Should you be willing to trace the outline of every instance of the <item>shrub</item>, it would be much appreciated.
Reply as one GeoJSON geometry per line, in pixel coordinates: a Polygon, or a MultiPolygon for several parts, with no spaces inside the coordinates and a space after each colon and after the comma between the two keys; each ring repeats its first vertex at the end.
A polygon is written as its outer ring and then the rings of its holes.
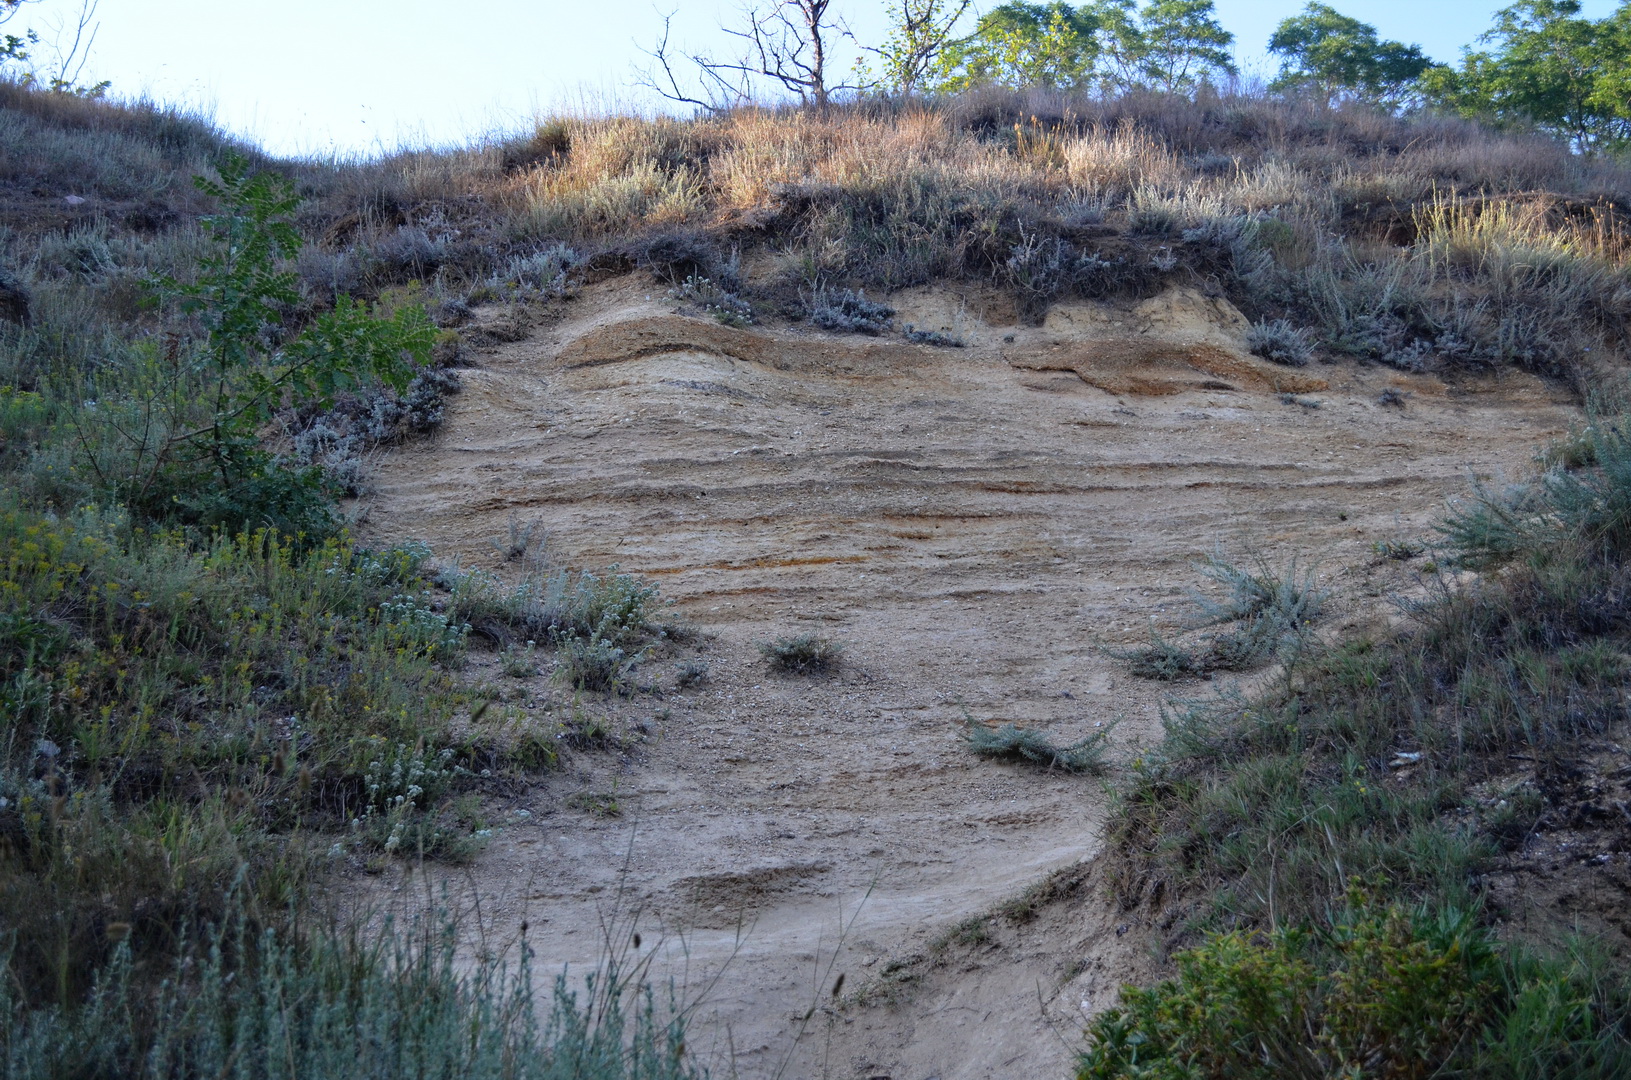
{"type": "Polygon", "coordinates": [[[888,329],[896,310],[883,304],[868,300],[864,294],[846,290],[831,293],[819,293],[811,306],[811,321],[821,328],[834,331],[877,335],[888,329]]]}
{"type": "Polygon", "coordinates": [[[1165,238],[1177,235],[1182,224],[1177,214],[1169,207],[1157,205],[1149,205],[1134,209],[1128,216],[1128,227],[1130,232],[1136,235],[1165,238]]]}
{"type": "Polygon", "coordinates": [[[618,647],[634,643],[647,633],[649,620],[659,602],[657,586],[611,566],[604,575],[546,567],[530,568],[517,585],[509,586],[494,574],[475,570],[465,571],[455,565],[439,570],[438,579],[450,592],[448,613],[502,646],[515,640],[552,641],[559,637],[587,638],[598,633],[603,641],[618,647]]]}
{"type": "Polygon", "coordinates": [[[431,858],[452,862],[466,862],[481,850],[490,833],[463,827],[459,821],[444,822],[437,808],[454,784],[469,773],[453,763],[454,751],[448,747],[434,754],[406,744],[380,747],[380,756],[369,762],[363,777],[362,812],[350,822],[354,838],[371,850],[387,856],[431,858]]]}
{"type": "Polygon", "coordinates": [[[361,492],[366,476],[364,457],[369,451],[412,434],[423,434],[439,427],[445,413],[447,397],[460,391],[461,383],[455,371],[431,367],[417,374],[400,394],[382,386],[358,395],[348,395],[292,436],[292,466],[316,467],[327,484],[350,496],[361,492]]]}
{"type": "Polygon", "coordinates": [[[965,715],[967,730],[966,737],[971,749],[981,756],[1029,763],[1073,773],[1100,773],[1107,767],[1106,755],[1109,735],[1113,724],[1072,745],[1056,746],[1039,732],[1007,723],[994,729],[965,715]]]}
{"type": "Polygon", "coordinates": [[[1209,666],[1205,656],[1165,639],[1152,629],[1150,644],[1128,651],[1110,651],[1110,656],[1129,662],[1129,671],[1134,677],[1163,681],[1170,681],[1204,674],[1209,666]]]}
{"type": "Polygon", "coordinates": [[[759,645],[759,652],[779,671],[795,674],[820,674],[834,670],[839,664],[845,646],[841,644],[813,634],[782,637],[759,645]]]}
{"type": "Polygon", "coordinates": [[[1346,905],[1325,928],[1282,928],[1263,933],[1234,932],[1210,935],[1204,944],[1175,956],[1178,975],[1151,988],[1124,988],[1120,1004],[1093,1018],[1077,1068],[1078,1080],[1130,1080],[1149,1077],[1389,1076],[1472,1075],[1532,1080],[1559,1075],[1608,1078],[1631,1068],[1631,1045],[1624,1026],[1631,1009],[1631,983],[1606,974],[1577,948],[1554,957],[1498,944],[1465,912],[1384,905],[1351,888],[1346,905]]]}
{"type": "Polygon", "coordinates": [[[381,602],[378,609],[379,635],[393,647],[405,649],[414,655],[423,655],[445,666],[452,666],[462,659],[466,640],[471,627],[466,623],[457,623],[447,615],[434,609],[426,594],[397,594],[381,602]]]}
{"type": "MultiPolygon", "coordinates": [[[[1316,921],[1341,893],[1345,873],[1385,876],[1392,897],[1464,906],[1471,903],[1480,867],[1513,838],[1510,822],[1483,809],[1471,786],[1507,765],[1508,755],[1553,754],[1631,718],[1623,694],[1627,635],[1622,596],[1626,552],[1617,509],[1631,485],[1615,462],[1631,456],[1616,440],[1616,424],[1597,420],[1599,466],[1552,470],[1505,493],[1481,492],[1446,525],[1448,544],[1457,560],[1503,570],[1455,592],[1438,581],[1426,600],[1410,606],[1411,625],[1380,637],[1296,652],[1282,680],[1253,696],[1231,693],[1168,705],[1163,742],[1136,774],[1117,818],[1112,846],[1130,878],[1208,891],[1218,920],[1316,921]]],[[[1231,587],[1228,599],[1211,605],[1218,615],[1245,624],[1237,642],[1249,653],[1251,621],[1305,622],[1311,577],[1236,571],[1218,577],[1231,587]]]]}
{"type": "Polygon", "coordinates": [[[1230,624],[1230,629],[1211,635],[1196,645],[1188,646],[1167,640],[1152,629],[1150,643],[1130,651],[1106,650],[1113,657],[1127,662],[1134,677],[1166,681],[1203,675],[1214,670],[1248,671],[1283,653],[1299,654],[1328,594],[1315,585],[1312,572],[1300,574],[1294,562],[1282,573],[1274,573],[1260,559],[1255,571],[1244,570],[1214,554],[1201,568],[1202,575],[1227,587],[1227,595],[1220,602],[1195,593],[1200,612],[1199,626],[1230,624]]]}
{"type": "Polygon", "coordinates": [[[213,243],[192,281],[159,278],[160,288],[206,331],[203,342],[174,339],[163,353],[151,345],[138,346],[122,399],[105,400],[75,419],[83,468],[134,510],[155,519],[233,531],[268,524],[292,535],[326,536],[333,528],[327,505],[332,496],[317,468],[288,468],[260,445],[259,430],[286,404],[329,408],[340,393],[378,383],[400,392],[427,362],[436,333],[420,307],[404,306],[391,316],[378,316],[364,305],[343,298],[296,335],[282,333],[282,314],[298,303],[295,274],[281,267],[302,245],[288,218],[300,204],[287,182],[269,172],[251,173],[247,159],[229,154],[220,166],[220,179],[194,178],[200,191],[220,201],[222,213],[204,219],[213,243]]]}
{"type": "Polygon", "coordinates": [[[674,299],[696,306],[723,324],[738,327],[750,325],[756,320],[753,306],[735,293],[721,289],[711,279],[691,274],[669,293],[674,299]]]}
{"type": "Polygon", "coordinates": [[[81,993],[84,975],[108,954],[107,924],[120,923],[137,961],[144,963],[222,911],[223,896],[238,881],[265,920],[275,922],[304,889],[308,859],[286,845],[291,829],[319,835],[382,808],[369,793],[371,769],[387,782],[396,768],[421,774],[405,786],[385,784],[391,798],[419,789],[392,810],[407,830],[438,819],[455,787],[470,782],[444,755],[485,736],[479,722],[463,737],[451,731],[459,695],[446,669],[462,656],[465,629],[431,607],[419,571],[426,553],[415,547],[370,552],[338,539],[307,546],[263,532],[194,543],[178,533],[148,534],[119,514],[83,511],[67,517],[0,505],[0,711],[7,719],[7,753],[0,775],[0,922],[15,933],[7,979],[31,1002],[81,993]]]}
{"type": "Polygon", "coordinates": [[[489,539],[489,544],[507,562],[526,559],[531,555],[535,547],[542,544],[547,534],[541,531],[542,519],[523,522],[518,514],[512,510],[508,517],[506,535],[489,539]]]}
{"type": "Polygon", "coordinates": [[[585,637],[575,633],[558,634],[555,639],[560,662],[559,675],[575,689],[609,693],[623,689],[629,674],[642,657],[642,653],[630,654],[607,637],[598,628],[585,637]]]}
{"type": "Polygon", "coordinates": [[[637,263],[668,283],[677,286],[688,278],[706,279],[717,283],[722,290],[735,293],[741,286],[736,258],[723,256],[711,237],[701,231],[677,231],[662,233],[646,238],[637,245],[637,263]]]}
{"type": "Polygon", "coordinates": [[[1418,541],[1407,539],[1383,539],[1373,543],[1373,549],[1380,558],[1396,561],[1408,561],[1422,554],[1426,549],[1425,545],[1418,541]]]}
{"type": "Polygon", "coordinates": [[[568,274],[582,262],[582,257],[567,244],[556,243],[531,253],[511,257],[507,264],[489,278],[488,285],[492,288],[516,297],[540,299],[563,296],[568,293],[568,274]]]}
{"type": "Polygon", "coordinates": [[[1214,554],[1199,569],[1203,576],[1226,587],[1228,593],[1222,601],[1214,601],[1197,594],[1196,599],[1207,622],[1244,622],[1267,641],[1299,636],[1316,620],[1329,593],[1316,586],[1313,571],[1300,572],[1294,560],[1283,572],[1276,573],[1259,557],[1255,570],[1244,569],[1214,554]]]}
{"type": "MultiPolygon", "coordinates": [[[[1076,252],[1058,236],[1044,236],[1034,231],[1028,234],[1022,232],[1019,241],[1011,246],[1004,268],[1009,283],[1018,295],[1022,311],[1034,318],[1041,316],[1050,303],[1070,285],[1077,266],[1076,252]]],[[[1093,261],[1088,273],[1101,269],[1097,255],[1088,257],[1093,261]]]]}
{"type": "Polygon", "coordinates": [[[1078,1064],[1078,1080],[1113,1080],[1149,1076],[1276,1078],[1291,1075],[1359,1075],[1427,1078],[1476,1045],[1501,983],[1490,945],[1468,915],[1452,912],[1436,917],[1361,904],[1318,938],[1292,929],[1261,934],[1223,933],[1176,957],[1178,977],[1148,989],[1125,988],[1120,1005],[1096,1017],[1088,1031],[1090,1045],[1078,1064]]]}
{"type": "Polygon", "coordinates": [[[356,255],[350,252],[330,252],[312,245],[301,250],[295,260],[295,270],[304,293],[325,304],[333,305],[342,297],[355,295],[360,289],[363,278],[362,268],[356,255]]]}
{"type": "Polygon", "coordinates": [[[1620,561],[1631,552],[1631,421],[1596,418],[1568,443],[1567,458],[1592,463],[1589,467],[1568,468],[1564,463],[1545,472],[1535,480],[1500,493],[1478,488],[1470,506],[1453,514],[1440,528],[1460,563],[1476,567],[1496,567],[1529,555],[1543,559],[1563,546],[1576,550],[1583,559],[1620,561]]]}
{"type": "Polygon", "coordinates": [[[445,242],[431,237],[423,228],[416,226],[401,226],[376,242],[368,249],[368,253],[387,278],[396,281],[428,278],[447,259],[447,246],[445,242]]]}
{"type": "Polygon", "coordinates": [[[947,348],[962,348],[966,346],[963,338],[937,331],[916,328],[913,324],[909,323],[903,327],[903,336],[911,343],[947,348]]]}
{"type": "Polygon", "coordinates": [[[1328,594],[1315,585],[1312,572],[1299,574],[1295,562],[1279,575],[1260,560],[1255,571],[1244,570],[1214,554],[1201,568],[1202,575],[1225,586],[1229,592],[1220,602],[1195,593],[1201,616],[1199,625],[1232,624],[1232,628],[1208,637],[1201,646],[1187,647],[1166,640],[1152,632],[1151,644],[1128,652],[1110,651],[1112,656],[1130,662],[1132,675],[1143,678],[1171,680],[1218,670],[1239,671],[1251,669],[1285,652],[1299,653],[1328,594]]]}
{"type": "Polygon", "coordinates": [[[1314,353],[1307,333],[1283,319],[1275,321],[1254,323],[1249,329],[1247,335],[1248,349],[1254,354],[1276,363],[1298,367],[1306,365],[1314,353]]]}
{"type": "Polygon", "coordinates": [[[500,654],[500,668],[508,676],[514,678],[528,678],[538,674],[539,670],[536,655],[536,644],[529,640],[522,649],[512,644],[504,647],[500,654]]]}

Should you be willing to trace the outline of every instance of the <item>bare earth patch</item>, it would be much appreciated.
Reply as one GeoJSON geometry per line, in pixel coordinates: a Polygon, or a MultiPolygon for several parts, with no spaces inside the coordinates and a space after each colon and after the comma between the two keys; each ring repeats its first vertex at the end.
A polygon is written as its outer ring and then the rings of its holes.
{"type": "MultiPolygon", "coordinates": [[[[692,1041],[699,1054],[734,1052],[739,1076],[955,1078],[1064,1075],[1084,1017],[1150,966],[1127,932],[1145,914],[1054,904],[1033,921],[957,926],[1095,854],[1108,797],[1100,781],[977,759],[963,744],[964,716],[1038,727],[1063,744],[1117,720],[1114,757],[1124,761],[1157,739],[1164,686],[1135,680],[1103,650],[1145,642],[1151,622],[1170,633],[1190,614],[1195,562],[1213,550],[1311,562],[1337,597],[1321,626],[1332,633],[1394,615],[1386,597],[1415,589],[1422,561],[1378,558],[1375,542],[1431,538],[1430,524],[1473,477],[1519,476],[1539,445],[1578,416],[1559,391],[1520,374],[1446,384],[1377,367],[1276,368],[1244,353],[1244,323],[1227,303],[1180,290],[1141,303],[1064,305],[1042,327],[1008,326],[993,307],[947,292],[893,298],[903,321],[963,337],[961,350],[791,328],[739,330],[674,314],[656,290],[626,277],[590,287],[532,334],[481,357],[435,441],[395,450],[380,462],[364,530],[376,540],[427,539],[439,554],[502,570],[489,538],[504,534],[511,515],[541,520],[558,560],[593,569],[612,563],[655,580],[699,639],[682,653],[708,663],[707,680],[677,690],[670,655],[640,669],[661,693],[579,701],[628,740],[622,752],[582,752],[498,811],[498,838],[463,879],[495,934],[511,935],[525,918],[543,971],[594,962],[606,922],[639,908],[647,948],[661,938],[659,968],[706,992],[692,1041]],[[780,675],[757,652],[761,641],[810,632],[845,644],[841,666],[826,676],[780,675]],[[1403,408],[1378,403],[1390,385],[1405,394],[1403,408]],[[836,1005],[828,994],[838,972],[847,980],[836,1005]]],[[[516,710],[573,708],[564,691],[533,679],[511,696],[516,710]]]]}

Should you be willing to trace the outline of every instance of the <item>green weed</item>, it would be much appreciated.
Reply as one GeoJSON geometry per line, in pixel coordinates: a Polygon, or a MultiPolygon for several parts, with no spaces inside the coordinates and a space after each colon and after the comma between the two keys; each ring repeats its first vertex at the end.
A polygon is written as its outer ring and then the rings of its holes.
{"type": "Polygon", "coordinates": [[[505,646],[500,655],[500,666],[504,674],[513,678],[529,678],[539,673],[535,642],[529,641],[522,648],[513,644],[505,646]]]}
{"type": "Polygon", "coordinates": [[[682,689],[690,688],[704,684],[710,679],[710,667],[706,661],[694,659],[680,662],[675,669],[675,677],[676,685],[682,689]]]}
{"type": "Polygon", "coordinates": [[[494,574],[451,566],[437,571],[437,580],[452,593],[447,603],[449,614],[500,645],[508,646],[516,641],[550,641],[568,638],[587,639],[596,635],[611,648],[632,645],[644,636],[659,603],[657,586],[621,571],[614,565],[603,575],[547,567],[526,569],[520,582],[512,586],[494,574]]]}
{"type": "Polygon", "coordinates": [[[630,653],[597,628],[586,637],[568,633],[557,636],[555,640],[559,662],[558,672],[561,678],[576,689],[608,693],[625,689],[634,667],[643,659],[644,650],[630,653]]]}

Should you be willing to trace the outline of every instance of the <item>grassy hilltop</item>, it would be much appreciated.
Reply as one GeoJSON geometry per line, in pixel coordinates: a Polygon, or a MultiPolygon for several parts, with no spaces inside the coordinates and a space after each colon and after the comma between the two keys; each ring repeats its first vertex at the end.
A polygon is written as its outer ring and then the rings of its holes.
{"type": "MultiPolygon", "coordinates": [[[[1628,355],[1630,170],[1542,135],[1490,131],[1469,121],[1251,95],[976,90],[926,101],[870,100],[818,108],[742,108],[692,119],[558,118],[510,141],[351,163],[274,161],[188,115],[0,83],[0,959],[0,1060],[11,1075],[356,1075],[360,1050],[387,1045],[377,1075],[683,1076],[694,1072],[681,1025],[633,993],[640,969],[613,968],[596,1002],[554,1001],[551,1029],[532,1026],[533,988],[456,969],[437,926],[402,928],[382,942],[313,916],[336,867],[474,858],[486,833],[479,795],[555,764],[562,744],[593,733],[520,725],[460,670],[467,650],[537,641],[581,687],[612,685],[657,635],[654,589],[626,575],[541,568],[517,584],[439,563],[424,549],[366,550],[347,534],[339,500],[366,482],[365,454],[434,429],[457,389],[462,352],[496,334],[520,335],[585,282],[628,273],[655,278],[701,318],[894,334],[873,310],[892,290],[929,284],[983,289],[1034,321],[1061,298],[1143,298],[1179,283],[1230,299],[1253,323],[1252,347],[1274,362],[1376,364],[1449,378],[1513,366],[1569,385],[1596,411],[1525,486],[1477,495],[1445,528],[1438,589],[1396,635],[1301,651],[1258,697],[1175,706],[1161,750],[1122,771],[1108,855],[1088,901],[1170,908],[1179,975],[1097,1022],[1083,1076],[1368,1075],[1623,1076],[1631,995],[1622,952],[1564,939],[1574,929],[1624,948],[1609,908],[1582,908],[1579,926],[1503,927],[1501,890],[1538,835],[1612,851],[1627,796],[1603,748],[1624,737],[1631,626],[1631,438],[1618,419],[1628,355]]],[[[1271,620],[1286,592],[1266,577],[1236,580],[1244,620],[1271,620]]],[[[1144,666],[1158,676],[1196,661],[1167,646],[1144,666]]],[[[1599,870],[1567,863],[1553,873],[1600,892],[1599,870]]]]}

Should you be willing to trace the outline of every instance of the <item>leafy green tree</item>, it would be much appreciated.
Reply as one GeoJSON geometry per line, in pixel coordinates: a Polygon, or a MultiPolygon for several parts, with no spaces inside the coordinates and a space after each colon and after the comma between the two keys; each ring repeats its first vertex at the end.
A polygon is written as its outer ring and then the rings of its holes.
{"type": "MultiPolygon", "coordinates": [[[[28,58],[27,48],[38,41],[37,35],[32,31],[26,31],[21,35],[6,33],[0,35],[0,66],[9,61],[22,61],[28,58]]],[[[26,0],[0,0],[0,25],[4,24],[14,17],[19,9],[26,0]]]]}
{"type": "Polygon", "coordinates": [[[1097,34],[1101,21],[1093,9],[1056,2],[1043,5],[1013,1],[993,9],[979,19],[974,33],[946,49],[945,75],[938,88],[954,91],[982,85],[1076,89],[1089,84],[1101,48],[1097,34]]]}
{"type": "Polygon", "coordinates": [[[1616,145],[1631,137],[1631,77],[1625,68],[1631,60],[1631,8],[1623,4],[1613,16],[1599,21],[1582,18],[1578,0],[1523,0],[1497,12],[1493,27],[1478,40],[1486,48],[1465,51],[1459,68],[1434,71],[1424,84],[1433,98],[1461,113],[1507,123],[1531,124],[1568,138],[1580,151],[1616,145]]]}
{"type": "Polygon", "coordinates": [[[1598,23],[1598,56],[1597,77],[1590,103],[1600,116],[1611,119],[1608,141],[1622,147],[1630,134],[1631,115],[1631,2],[1625,2],[1613,15],[1598,23]]]}
{"type": "Polygon", "coordinates": [[[866,50],[878,56],[883,67],[880,76],[863,79],[863,83],[894,93],[910,95],[924,88],[944,66],[947,51],[954,43],[952,35],[955,26],[972,5],[972,0],[902,0],[886,9],[890,27],[889,35],[881,46],[866,50]]]}
{"type": "Polygon", "coordinates": [[[1229,49],[1234,39],[1216,20],[1213,0],[1152,0],[1140,10],[1133,0],[1099,0],[1087,5],[1008,3],[982,16],[973,34],[948,46],[944,55],[941,89],[955,90],[977,85],[1037,86],[1053,89],[1082,89],[1094,84],[1105,91],[1140,87],[1186,93],[1208,77],[1236,72],[1229,49]]]}
{"type": "Polygon", "coordinates": [[[230,529],[266,524],[287,531],[321,532],[329,521],[328,498],[320,471],[287,467],[262,445],[259,432],[286,406],[330,407],[339,393],[374,384],[400,391],[429,360],[437,333],[421,307],[406,305],[389,316],[371,312],[365,304],[344,297],[295,335],[282,327],[283,313],[299,304],[296,276],[285,267],[303,243],[288,219],[301,202],[285,179],[268,172],[251,173],[247,159],[230,153],[219,167],[219,179],[195,177],[195,186],[220,202],[220,212],[202,219],[212,245],[192,283],[160,278],[155,283],[202,332],[202,341],[171,340],[165,349],[139,349],[130,379],[144,389],[139,400],[99,405],[91,414],[103,431],[80,429],[80,441],[90,471],[148,518],[230,529]]]}
{"type": "Polygon", "coordinates": [[[1268,49],[1283,58],[1280,72],[1270,86],[1273,90],[1311,90],[1331,102],[1347,95],[1395,105],[1410,94],[1423,74],[1433,66],[1419,46],[1381,40],[1374,26],[1342,14],[1324,3],[1309,3],[1302,14],[1282,21],[1270,39],[1268,49]]]}
{"type": "Polygon", "coordinates": [[[279,324],[282,312],[300,302],[296,278],[282,263],[299,252],[303,241],[287,219],[301,203],[286,180],[270,172],[250,173],[248,159],[230,154],[219,168],[220,180],[196,177],[195,186],[221,202],[223,212],[202,219],[216,248],[201,261],[202,272],[195,283],[164,282],[186,312],[197,317],[207,332],[204,360],[211,413],[207,424],[179,437],[207,455],[225,484],[233,481],[235,455],[253,441],[254,432],[286,401],[329,407],[337,394],[374,380],[400,391],[427,360],[436,334],[421,308],[406,307],[390,318],[375,318],[364,305],[346,297],[283,346],[268,350],[263,343],[279,324]]]}
{"type": "Polygon", "coordinates": [[[1152,0],[1140,13],[1133,53],[1137,70],[1148,85],[1169,92],[1190,91],[1203,79],[1219,73],[1231,75],[1237,73],[1229,48],[1234,40],[1233,34],[1223,29],[1216,19],[1213,0],[1152,0]]]}
{"type": "Polygon", "coordinates": [[[1098,35],[1100,44],[1097,79],[1100,89],[1107,92],[1141,85],[1143,80],[1142,66],[1147,46],[1139,19],[1135,0],[1096,0],[1092,10],[1099,23],[1098,35]]]}

